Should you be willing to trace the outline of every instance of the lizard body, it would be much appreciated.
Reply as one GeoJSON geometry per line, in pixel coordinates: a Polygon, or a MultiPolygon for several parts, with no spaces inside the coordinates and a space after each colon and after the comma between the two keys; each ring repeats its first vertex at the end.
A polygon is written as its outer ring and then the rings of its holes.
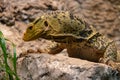
{"type": "Polygon", "coordinates": [[[68,55],[71,57],[79,58],[91,61],[97,62],[101,62],[105,64],[107,64],[113,67],[113,68],[117,68],[116,61],[117,63],[117,50],[114,41],[109,39],[101,34],[95,30],[95,28],[87,23],[83,20],[75,16],[67,11],[54,11],[56,12],[46,13],[44,14],[34,21],[33,22],[29,24],[29,26],[26,31],[23,37],[24,42],[25,41],[29,41],[34,40],[39,38],[43,38],[49,40],[51,40],[55,42],[54,46],[50,47],[45,50],[42,51],[45,52],[52,54],[56,54],[60,52],[64,49],[67,49],[68,55]]]}

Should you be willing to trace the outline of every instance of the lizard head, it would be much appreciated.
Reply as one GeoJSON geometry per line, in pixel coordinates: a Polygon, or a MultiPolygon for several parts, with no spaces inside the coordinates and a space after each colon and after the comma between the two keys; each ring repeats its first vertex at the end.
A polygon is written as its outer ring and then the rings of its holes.
{"type": "Polygon", "coordinates": [[[47,21],[43,19],[41,18],[42,17],[38,18],[29,24],[28,23],[28,27],[25,32],[23,38],[24,41],[29,41],[39,38],[41,35],[42,37],[44,33],[45,35],[45,30],[47,30],[48,26],[48,25],[47,21]]]}

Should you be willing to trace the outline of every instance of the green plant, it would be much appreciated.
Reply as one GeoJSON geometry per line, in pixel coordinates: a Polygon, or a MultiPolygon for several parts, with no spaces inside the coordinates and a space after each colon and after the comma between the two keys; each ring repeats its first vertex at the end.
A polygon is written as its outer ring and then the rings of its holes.
{"type": "Polygon", "coordinates": [[[20,80],[17,74],[16,65],[17,60],[16,55],[16,48],[14,44],[15,43],[13,43],[9,40],[3,37],[5,36],[3,34],[0,30],[0,45],[1,49],[0,56],[0,74],[1,72],[4,73],[4,80],[20,80]],[[13,55],[12,54],[8,52],[6,45],[6,41],[8,41],[12,44],[13,50],[12,49],[13,53],[12,51],[13,55]],[[10,60],[12,62],[12,66],[10,66],[10,62],[9,64],[10,60]]]}

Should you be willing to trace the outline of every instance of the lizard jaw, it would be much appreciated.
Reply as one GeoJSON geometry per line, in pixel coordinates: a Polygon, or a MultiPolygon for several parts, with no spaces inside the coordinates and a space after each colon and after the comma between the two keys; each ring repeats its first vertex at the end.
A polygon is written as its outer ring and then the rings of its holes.
{"type": "Polygon", "coordinates": [[[22,40],[23,39],[25,41],[31,41],[39,38],[43,33],[43,31],[35,31],[37,32],[32,32],[32,34],[30,34],[24,33],[22,40]]]}

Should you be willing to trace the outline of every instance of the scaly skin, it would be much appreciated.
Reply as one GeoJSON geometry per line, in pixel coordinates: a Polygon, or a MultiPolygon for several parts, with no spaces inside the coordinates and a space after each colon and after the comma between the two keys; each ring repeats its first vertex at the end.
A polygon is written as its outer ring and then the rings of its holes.
{"type": "Polygon", "coordinates": [[[24,42],[25,41],[29,41],[34,40],[38,38],[43,38],[49,40],[55,41],[52,47],[47,48],[43,50],[40,51],[45,52],[46,52],[50,54],[56,54],[60,52],[64,49],[66,48],[69,56],[72,57],[79,58],[91,61],[97,62],[101,62],[109,65],[116,69],[118,69],[117,63],[117,50],[114,41],[111,40],[102,35],[98,32],[90,25],[86,23],[86,22],[79,18],[73,15],[66,11],[54,11],[56,12],[46,13],[44,14],[37,19],[33,22],[29,24],[29,26],[26,31],[23,37],[24,42]]]}

